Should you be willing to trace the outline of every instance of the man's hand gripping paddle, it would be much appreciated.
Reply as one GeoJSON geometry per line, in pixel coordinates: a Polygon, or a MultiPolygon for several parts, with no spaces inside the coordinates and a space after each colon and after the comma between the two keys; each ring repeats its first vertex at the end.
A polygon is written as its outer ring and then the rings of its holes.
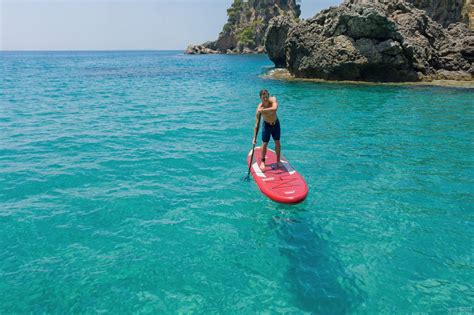
{"type": "MultiPolygon", "coordinates": [[[[251,162],[248,169],[248,173],[246,178],[245,178],[248,182],[250,174],[250,172],[251,168],[253,164],[253,160],[255,151],[256,141],[253,143],[252,149],[251,160],[250,160],[251,162]]],[[[256,140],[259,132],[261,116],[261,113],[259,112],[257,121],[257,125],[255,135],[255,140],[256,140]]]]}

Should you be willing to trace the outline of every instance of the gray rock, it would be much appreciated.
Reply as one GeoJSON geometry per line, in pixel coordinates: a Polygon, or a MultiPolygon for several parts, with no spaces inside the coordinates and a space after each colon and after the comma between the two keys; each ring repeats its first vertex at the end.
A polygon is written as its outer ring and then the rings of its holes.
{"type": "MultiPolygon", "coordinates": [[[[435,21],[446,27],[452,23],[462,22],[469,25],[470,16],[473,10],[472,0],[403,0],[412,4],[417,8],[423,10],[435,21]]],[[[347,0],[347,2],[355,4],[381,3],[385,4],[399,2],[402,0],[347,0]]]]}
{"type": "Polygon", "coordinates": [[[282,65],[282,48],[275,43],[281,43],[286,29],[291,29],[286,37],[284,48],[286,59],[286,66],[293,76],[307,78],[318,78],[332,80],[395,81],[410,81],[429,80],[440,77],[463,80],[473,75],[472,66],[474,51],[474,36],[465,24],[455,24],[446,29],[434,21],[424,12],[405,2],[390,3],[376,3],[354,4],[347,3],[324,11],[312,18],[289,28],[285,25],[268,30],[269,37],[267,47],[268,54],[277,67],[282,65]]]}
{"type": "Polygon", "coordinates": [[[435,21],[439,23],[445,27],[452,23],[463,22],[467,22],[468,17],[463,15],[463,9],[468,7],[468,0],[407,0],[415,6],[420,9],[425,10],[430,17],[435,21]]]}
{"type": "Polygon", "coordinates": [[[268,28],[266,33],[265,46],[267,52],[269,57],[275,64],[276,68],[281,68],[286,66],[286,60],[285,43],[289,32],[297,23],[294,19],[289,16],[279,16],[270,20],[268,28]]]}
{"type": "Polygon", "coordinates": [[[186,50],[185,53],[186,54],[216,54],[220,53],[220,52],[207,47],[204,45],[189,45],[186,50]]]}
{"type": "Polygon", "coordinates": [[[449,80],[464,81],[468,81],[472,80],[472,75],[465,71],[456,71],[440,70],[430,77],[430,79],[435,80],[449,80]]]}
{"type": "Polygon", "coordinates": [[[257,47],[256,51],[258,54],[262,54],[266,53],[266,50],[264,46],[261,46],[257,47]]]}
{"type": "MultiPolygon", "coordinates": [[[[279,16],[288,16],[294,18],[298,18],[301,12],[300,7],[297,0],[254,0],[250,1],[242,0],[234,0],[231,6],[228,10],[228,21],[224,26],[216,41],[205,43],[194,47],[202,46],[220,53],[265,53],[264,40],[269,21],[273,18],[279,16]]],[[[206,53],[204,49],[196,48],[194,49],[187,49],[185,53],[195,54],[198,53],[206,53]]]]}
{"type": "Polygon", "coordinates": [[[247,48],[249,47],[244,47],[242,50],[242,54],[255,54],[256,52],[257,51],[247,48]]]}

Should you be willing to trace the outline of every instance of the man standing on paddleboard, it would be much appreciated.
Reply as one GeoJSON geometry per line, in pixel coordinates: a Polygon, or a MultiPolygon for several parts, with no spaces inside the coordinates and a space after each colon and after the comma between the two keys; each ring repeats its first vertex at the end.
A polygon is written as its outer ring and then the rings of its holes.
{"type": "Polygon", "coordinates": [[[253,144],[256,144],[256,139],[259,119],[259,115],[261,115],[263,119],[262,139],[261,158],[261,163],[259,166],[263,172],[265,169],[265,158],[268,144],[271,135],[275,143],[275,150],[277,158],[277,168],[282,166],[280,159],[281,154],[280,135],[281,134],[280,127],[280,123],[277,116],[278,103],[275,96],[271,96],[267,90],[261,90],[259,94],[261,101],[257,108],[256,119],[256,123],[254,131],[253,144]]]}

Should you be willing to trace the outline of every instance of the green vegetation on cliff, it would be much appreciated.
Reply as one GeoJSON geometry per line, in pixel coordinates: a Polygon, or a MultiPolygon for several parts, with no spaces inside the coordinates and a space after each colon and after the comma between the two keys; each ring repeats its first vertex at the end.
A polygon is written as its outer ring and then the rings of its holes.
{"type": "Polygon", "coordinates": [[[190,46],[188,50],[191,53],[222,53],[265,52],[264,41],[266,31],[270,20],[277,16],[289,16],[296,19],[300,14],[300,8],[296,0],[235,0],[227,10],[228,19],[221,31],[217,40],[213,42],[208,42],[199,46],[190,46]]]}
{"type": "Polygon", "coordinates": [[[234,1],[229,9],[227,9],[228,21],[226,24],[226,25],[230,25],[234,24],[239,21],[240,15],[240,14],[244,6],[244,4],[242,0],[234,0],[234,1]]]}
{"type": "Polygon", "coordinates": [[[236,36],[239,43],[240,44],[244,46],[251,46],[255,45],[255,39],[254,28],[251,27],[253,26],[248,26],[240,31],[236,36]]]}

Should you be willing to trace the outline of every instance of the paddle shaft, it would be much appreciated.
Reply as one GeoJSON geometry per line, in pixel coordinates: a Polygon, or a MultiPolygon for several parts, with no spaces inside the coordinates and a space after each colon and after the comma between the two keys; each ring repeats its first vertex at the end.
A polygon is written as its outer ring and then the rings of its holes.
{"type": "MultiPolygon", "coordinates": [[[[248,171],[247,178],[249,178],[250,174],[250,172],[253,161],[255,150],[256,142],[256,140],[254,144],[253,142],[252,152],[250,161],[248,171]]],[[[261,114],[261,113],[258,114],[256,130],[255,135],[255,141],[257,138],[260,126],[261,114]]]]}

